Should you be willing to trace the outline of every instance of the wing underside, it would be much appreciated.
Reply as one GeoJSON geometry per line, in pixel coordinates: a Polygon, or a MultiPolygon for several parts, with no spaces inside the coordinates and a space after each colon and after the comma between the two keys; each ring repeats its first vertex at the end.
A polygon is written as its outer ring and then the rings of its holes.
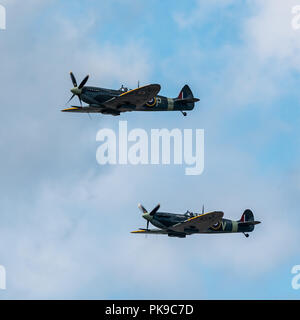
{"type": "Polygon", "coordinates": [[[105,114],[118,115],[120,114],[117,110],[103,107],[85,106],[87,107],[72,106],[72,107],[65,109],[62,110],[62,112],[79,113],[101,113],[105,114]]]}
{"type": "Polygon", "coordinates": [[[167,230],[159,229],[138,229],[140,230],[133,231],[130,233],[139,234],[168,234],[168,231],[167,230]]]}
{"type": "Polygon", "coordinates": [[[69,108],[67,108],[62,110],[62,112],[81,113],[97,113],[101,112],[102,109],[101,108],[91,107],[89,106],[85,107],[81,107],[73,106],[69,108]]]}

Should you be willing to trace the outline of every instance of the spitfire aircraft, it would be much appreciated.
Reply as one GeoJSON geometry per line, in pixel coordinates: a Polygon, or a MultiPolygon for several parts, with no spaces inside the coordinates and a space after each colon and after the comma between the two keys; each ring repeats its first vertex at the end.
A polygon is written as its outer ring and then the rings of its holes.
{"type": "Polygon", "coordinates": [[[97,87],[85,86],[90,76],[86,76],[78,86],[76,79],[72,72],[70,74],[74,88],[71,89],[72,96],[67,103],[68,103],[76,96],[79,98],[80,106],[74,106],[62,110],[63,112],[86,113],[95,113],[108,114],[116,116],[120,115],[121,112],[136,111],[179,111],[185,116],[187,115],[186,111],[193,110],[195,102],[200,100],[194,97],[192,92],[188,85],[185,85],[180,92],[177,98],[169,98],[157,95],[161,88],[159,84],[152,84],[140,87],[138,83],[138,88],[131,90],[122,86],[119,90],[108,89],[97,87]],[[88,106],[82,106],[82,101],[88,104],[88,106]]]}
{"type": "Polygon", "coordinates": [[[178,214],[163,212],[158,212],[160,207],[159,203],[150,213],[143,206],[139,204],[139,207],[143,213],[142,217],[147,221],[146,229],[140,229],[130,233],[139,234],[162,234],[167,235],[170,237],[175,237],[184,238],[188,235],[199,233],[207,234],[230,233],[243,233],[246,237],[250,237],[248,233],[254,231],[254,226],[260,223],[260,221],[255,221],[252,211],[248,209],[245,210],[240,220],[236,221],[223,218],[224,213],[221,211],[216,211],[204,213],[204,206],[202,210],[202,214],[198,214],[187,211],[185,214],[178,214]],[[150,222],[159,229],[149,229],[149,222],[150,222]]]}

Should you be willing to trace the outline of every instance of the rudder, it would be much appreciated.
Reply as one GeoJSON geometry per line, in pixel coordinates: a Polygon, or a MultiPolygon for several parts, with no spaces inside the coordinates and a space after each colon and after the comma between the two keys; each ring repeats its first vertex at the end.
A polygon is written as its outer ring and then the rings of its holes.
{"type": "Polygon", "coordinates": [[[175,98],[175,102],[179,104],[178,106],[187,106],[187,109],[184,110],[192,110],[194,107],[195,102],[198,102],[199,100],[198,98],[194,98],[193,94],[189,86],[187,85],[185,85],[181,90],[177,98],[175,98]]]}
{"type": "Polygon", "coordinates": [[[254,216],[253,212],[249,209],[246,209],[243,214],[240,220],[238,221],[241,222],[245,222],[254,221],[254,216]]]}
{"type": "Polygon", "coordinates": [[[181,90],[177,98],[178,99],[190,99],[194,98],[193,94],[189,86],[187,85],[185,85],[181,90]]]}

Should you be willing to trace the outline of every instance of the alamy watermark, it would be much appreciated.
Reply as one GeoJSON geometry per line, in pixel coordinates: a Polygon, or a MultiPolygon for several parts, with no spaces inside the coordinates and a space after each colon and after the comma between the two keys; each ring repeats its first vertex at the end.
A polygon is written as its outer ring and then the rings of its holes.
{"type": "Polygon", "coordinates": [[[292,20],[291,21],[291,25],[294,30],[296,30],[300,29],[300,5],[296,5],[292,7],[291,12],[293,16],[292,20]]]}
{"type": "Polygon", "coordinates": [[[6,8],[2,5],[0,3],[0,30],[6,30],[6,8]]]}
{"type": "Polygon", "coordinates": [[[6,270],[4,266],[0,265],[0,290],[5,290],[6,288],[6,270]]]}
{"type": "Polygon", "coordinates": [[[161,164],[166,165],[171,165],[171,153],[173,156],[173,165],[182,165],[183,163],[188,166],[185,170],[185,175],[200,175],[204,169],[204,129],[198,129],[194,130],[190,129],[180,129],[176,128],[171,130],[165,128],[159,129],[151,129],[150,137],[146,130],[138,128],[128,131],[127,121],[119,121],[118,135],[111,129],[106,128],[98,130],[96,141],[103,143],[97,149],[96,156],[97,162],[101,165],[109,164],[112,165],[120,164],[143,165],[157,165],[161,164]]]}
{"type": "Polygon", "coordinates": [[[292,274],[296,274],[295,275],[292,279],[292,280],[291,284],[293,289],[295,290],[299,290],[300,288],[300,265],[297,265],[293,266],[293,267],[291,271],[292,274]]]}

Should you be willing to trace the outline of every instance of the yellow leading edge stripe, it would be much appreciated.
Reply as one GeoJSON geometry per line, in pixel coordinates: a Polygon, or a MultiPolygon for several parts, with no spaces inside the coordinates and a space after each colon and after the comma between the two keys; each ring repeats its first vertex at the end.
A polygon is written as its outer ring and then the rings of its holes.
{"type": "Polygon", "coordinates": [[[119,97],[127,94],[134,91],[139,90],[146,87],[150,86],[151,85],[147,85],[145,86],[144,86],[130,90],[119,95],[119,97]]]}
{"type": "Polygon", "coordinates": [[[81,109],[77,107],[73,107],[71,108],[64,109],[61,111],[74,110],[81,109]]]}
{"type": "Polygon", "coordinates": [[[208,214],[213,213],[214,212],[209,212],[204,214],[198,215],[196,216],[188,219],[187,221],[190,221],[199,217],[204,216],[208,214]]]}
{"type": "Polygon", "coordinates": [[[132,233],[146,233],[146,231],[142,230],[139,230],[135,231],[130,232],[132,233]]]}

